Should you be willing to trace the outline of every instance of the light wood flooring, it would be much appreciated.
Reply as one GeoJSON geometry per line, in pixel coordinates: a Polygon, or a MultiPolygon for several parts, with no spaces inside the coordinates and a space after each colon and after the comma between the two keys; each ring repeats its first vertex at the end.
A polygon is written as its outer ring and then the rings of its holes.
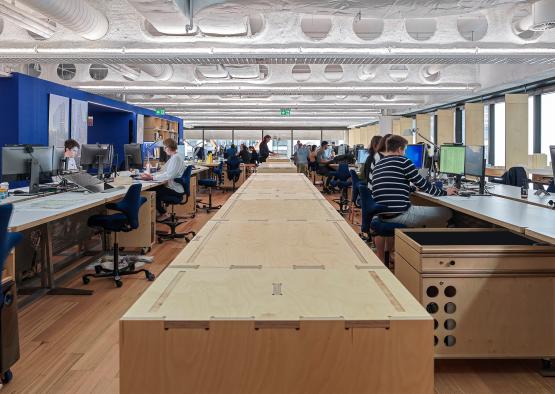
{"type": "MultiPolygon", "coordinates": [[[[21,360],[13,367],[14,381],[0,389],[2,393],[117,393],[119,369],[118,342],[118,319],[146,289],[149,284],[141,274],[136,277],[124,277],[124,286],[118,290],[110,280],[93,279],[87,287],[96,291],[93,296],[45,296],[20,311],[20,332],[21,360]]],[[[533,360],[515,361],[506,360],[492,361],[436,360],[435,393],[555,393],[555,378],[544,378],[537,374],[538,362],[533,360]]],[[[148,267],[153,273],[158,274],[166,267],[185,245],[185,241],[169,241],[152,249],[156,261],[148,267]]],[[[202,212],[178,230],[200,229],[211,215],[202,212]]],[[[214,192],[214,205],[223,203],[230,194],[214,192]]],[[[84,287],[79,277],[68,284],[75,287],[84,287]]],[[[148,371],[137,371],[137,373],[148,373],[148,371]]]]}

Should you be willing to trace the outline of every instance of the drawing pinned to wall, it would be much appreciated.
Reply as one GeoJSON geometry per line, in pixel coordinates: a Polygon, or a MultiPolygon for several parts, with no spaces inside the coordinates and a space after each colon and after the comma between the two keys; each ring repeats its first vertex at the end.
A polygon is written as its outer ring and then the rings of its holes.
{"type": "Polygon", "coordinates": [[[139,114],[137,116],[137,137],[136,142],[139,143],[143,143],[144,135],[144,116],[145,115],[139,114]]]}
{"type": "Polygon", "coordinates": [[[88,116],[88,102],[72,99],[71,104],[71,138],[75,140],[80,144],[87,144],[88,116]]]}
{"type": "Polygon", "coordinates": [[[51,94],[49,96],[49,139],[48,146],[63,147],[65,142],[69,137],[69,98],[51,94]]]}

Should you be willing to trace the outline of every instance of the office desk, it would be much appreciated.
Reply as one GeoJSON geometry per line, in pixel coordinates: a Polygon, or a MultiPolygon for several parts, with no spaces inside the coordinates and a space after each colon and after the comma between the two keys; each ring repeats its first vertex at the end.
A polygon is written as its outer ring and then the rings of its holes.
{"type": "Polygon", "coordinates": [[[543,194],[539,196],[535,194],[535,190],[528,190],[528,197],[524,199],[521,196],[521,188],[516,186],[505,185],[492,183],[488,184],[489,188],[488,191],[492,195],[509,199],[520,202],[524,204],[529,204],[546,208],[551,208],[548,204],[548,202],[555,199],[554,195],[547,196],[543,194]]]}
{"type": "Polygon", "coordinates": [[[267,163],[290,163],[291,161],[289,157],[283,156],[269,156],[266,160],[267,163]]]}
{"type": "Polygon", "coordinates": [[[501,177],[506,171],[507,170],[503,167],[486,167],[485,170],[485,175],[489,177],[501,177]]]}
{"type": "Polygon", "coordinates": [[[553,180],[553,171],[550,167],[545,169],[533,169],[528,171],[529,178],[530,176],[532,180],[532,182],[542,184],[549,185],[553,180]]]}
{"type": "Polygon", "coordinates": [[[523,203],[502,197],[494,196],[480,196],[464,197],[456,196],[434,197],[422,192],[416,192],[417,196],[423,199],[452,209],[508,229],[515,232],[524,233],[525,229],[535,225],[551,218],[555,221],[555,212],[549,211],[541,207],[523,203]]]}
{"type": "Polygon", "coordinates": [[[303,174],[254,174],[237,192],[240,196],[227,201],[214,219],[208,222],[185,248],[120,320],[120,389],[121,393],[146,392],[180,393],[185,386],[191,392],[229,393],[350,392],[397,392],[428,393],[433,390],[433,320],[381,263],[344,220],[330,220],[327,214],[335,211],[328,202],[311,196],[315,189],[303,174]],[[291,184],[300,189],[296,200],[282,200],[263,193],[270,185],[274,193],[291,193],[291,184]],[[299,196],[310,195],[307,201],[299,196]]]}
{"type": "Polygon", "coordinates": [[[525,234],[531,238],[539,240],[550,244],[555,246],[555,224],[553,217],[532,225],[525,229],[525,234]]]}

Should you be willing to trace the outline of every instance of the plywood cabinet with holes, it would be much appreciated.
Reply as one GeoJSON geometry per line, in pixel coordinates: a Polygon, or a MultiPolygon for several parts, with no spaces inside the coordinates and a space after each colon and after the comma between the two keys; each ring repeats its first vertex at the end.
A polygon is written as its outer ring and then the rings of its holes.
{"type": "Polygon", "coordinates": [[[125,393],[182,393],[185,387],[191,393],[379,393],[433,393],[433,321],[420,305],[400,284],[387,269],[340,269],[220,268],[168,267],[120,320],[120,392],[125,393]]]}
{"type": "MultiPolygon", "coordinates": [[[[233,181],[228,178],[227,171],[227,166],[228,165],[224,164],[223,169],[223,183],[222,187],[226,189],[232,189],[233,187],[233,181]]],[[[246,167],[242,164],[240,164],[240,169],[241,171],[238,179],[236,180],[235,185],[235,189],[239,188],[245,181],[246,179],[246,167]]]]}
{"type": "Polygon", "coordinates": [[[144,141],[156,141],[162,139],[171,138],[177,141],[178,139],[178,123],[164,119],[156,117],[150,116],[145,116],[144,121],[144,141]]]}
{"type": "Polygon", "coordinates": [[[447,358],[536,358],[555,357],[555,247],[540,245],[520,235],[500,229],[405,229],[396,231],[395,244],[395,275],[434,318],[434,340],[436,357],[447,358]]]}

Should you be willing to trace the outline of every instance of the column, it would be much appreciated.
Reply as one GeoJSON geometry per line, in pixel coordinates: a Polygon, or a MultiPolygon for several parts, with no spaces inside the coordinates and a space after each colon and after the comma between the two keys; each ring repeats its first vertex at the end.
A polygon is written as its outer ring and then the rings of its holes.
{"type": "Polygon", "coordinates": [[[484,103],[466,103],[465,106],[465,141],[464,141],[466,145],[484,145],[484,103]]]}
{"type": "Polygon", "coordinates": [[[528,94],[507,94],[505,97],[505,167],[510,168],[516,166],[522,166],[527,167],[528,161],[528,94]]]}
{"type": "Polygon", "coordinates": [[[454,142],[454,110],[452,109],[437,110],[437,128],[438,140],[436,143],[439,145],[454,142]]]}

